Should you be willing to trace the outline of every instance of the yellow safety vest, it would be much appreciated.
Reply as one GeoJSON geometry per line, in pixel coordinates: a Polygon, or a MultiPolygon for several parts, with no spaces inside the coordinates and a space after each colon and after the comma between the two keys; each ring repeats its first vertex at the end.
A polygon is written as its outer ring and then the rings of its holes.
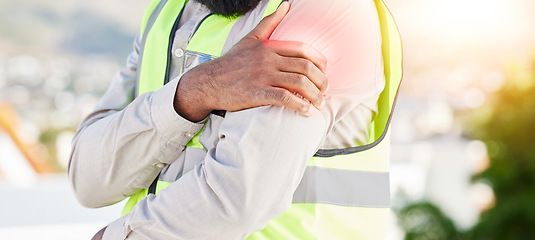
{"type": "MultiPolygon", "coordinates": [[[[249,239],[384,239],[388,231],[390,208],[389,177],[390,144],[389,125],[402,75],[402,49],[400,36],[392,16],[382,0],[374,0],[380,21],[382,40],[382,47],[386,85],[378,100],[378,113],[370,124],[369,141],[365,145],[342,149],[320,149],[308,163],[303,178],[294,195],[291,208],[270,222],[264,229],[251,235],[249,239]]],[[[136,95],[157,90],[169,81],[169,73],[172,42],[183,7],[188,0],[152,0],[144,17],[141,31],[142,35],[136,95]]],[[[228,18],[216,15],[209,15],[196,30],[185,51],[203,55],[206,61],[221,56],[224,44],[233,26],[240,17],[228,18]]],[[[172,183],[156,180],[149,189],[143,189],[131,197],[125,206],[122,215],[129,213],[138,202],[150,193],[156,194],[172,183]]],[[[283,0],[270,0],[263,13],[264,17],[274,12],[283,0]]],[[[187,147],[203,148],[198,139],[200,132],[187,144],[187,147]]]]}

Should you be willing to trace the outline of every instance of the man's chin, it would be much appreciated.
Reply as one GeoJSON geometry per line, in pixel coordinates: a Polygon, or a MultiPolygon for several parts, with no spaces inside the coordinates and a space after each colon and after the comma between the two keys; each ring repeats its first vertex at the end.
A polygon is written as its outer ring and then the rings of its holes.
{"type": "Polygon", "coordinates": [[[217,15],[221,15],[227,17],[233,17],[242,15],[248,12],[253,9],[258,5],[261,0],[194,0],[200,3],[207,7],[211,12],[217,15]]]}

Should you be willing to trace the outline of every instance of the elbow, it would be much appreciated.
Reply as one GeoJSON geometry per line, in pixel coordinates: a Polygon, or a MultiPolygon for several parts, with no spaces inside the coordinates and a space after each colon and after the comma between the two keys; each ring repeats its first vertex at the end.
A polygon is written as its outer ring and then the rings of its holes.
{"type": "Polygon", "coordinates": [[[69,177],[74,195],[76,199],[83,207],[90,208],[98,208],[106,205],[102,202],[98,200],[99,192],[95,191],[94,187],[89,186],[92,184],[87,183],[88,179],[80,179],[76,177],[77,175],[69,171],[69,177]]]}
{"type": "MultiPolygon", "coordinates": [[[[100,204],[91,197],[90,191],[85,190],[84,188],[78,185],[74,184],[74,183],[71,179],[71,184],[73,191],[75,197],[79,204],[87,208],[96,208],[100,207],[100,204]]],[[[95,195],[97,194],[93,194],[93,196],[95,195]]]]}
{"type": "Polygon", "coordinates": [[[95,197],[98,196],[97,192],[94,192],[92,185],[96,184],[95,180],[87,177],[94,174],[87,174],[87,167],[85,164],[90,159],[85,159],[82,154],[79,153],[80,149],[77,146],[77,138],[73,138],[71,154],[68,166],[68,177],[71,187],[73,193],[78,203],[87,208],[97,208],[101,206],[96,200],[95,202],[95,197]]]}
{"type": "MultiPolygon", "coordinates": [[[[117,200],[113,200],[113,196],[110,194],[105,194],[106,190],[103,188],[95,187],[91,186],[89,187],[81,185],[76,185],[73,181],[72,188],[76,199],[82,207],[91,208],[99,208],[111,205],[121,201],[124,197],[117,200]]],[[[100,186],[100,185],[95,183],[95,186],[100,186]]]]}
{"type": "Polygon", "coordinates": [[[89,208],[99,208],[105,206],[107,205],[101,202],[94,199],[94,196],[98,194],[89,194],[88,192],[80,191],[76,191],[75,189],[74,193],[75,193],[76,200],[77,198],[78,203],[84,207],[89,208]]]}
{"type": "Polygon", "coordinates": [[[96,182],[91,183],[87,183],[77,184],[78,181],[71,179],[71,184],[73,191],[75,197],[79,204],[87,208],[98,208],[108,206],[113,204],[123,199],[115,201],[110,201],[111,197],[110,194],[106,194],[106,189],[98,186],[102,186],[96,182]]]}
{"type": "Polygon", "coordinates": [[[98,181],[98,179],[87,176],[96,175],[81,171],[81,166],[77,166],[77,162],[75,157],[71,157],[69,166],[68,175],[72,190],[77,201],[83,206],[87,208],[97,208],[105,206],[110,205],[110,203],[105,202],[105,194],[102,193],[107,190],[103,190],[102,183],[98,181]]]}

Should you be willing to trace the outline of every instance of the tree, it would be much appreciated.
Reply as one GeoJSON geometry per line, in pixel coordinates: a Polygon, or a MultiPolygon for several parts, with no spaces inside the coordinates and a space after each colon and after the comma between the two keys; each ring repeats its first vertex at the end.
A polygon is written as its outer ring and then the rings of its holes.
{"type": "Polygon", "coordinates": [[[471,116],[468,133],[472,138],[480,139],[486,143],[491,161],[489,168],[474,177],[474,180],[485,180],[492,186],[496,199],[495,206],[482,214],[477,225],[466,234],[468,239],[498,239],[502,240],[535,239],[535,85],[534,81],[535,71],[535,57],[529,66],[522,68],[517,64],[513,64],[507,74],[505,84],[484,107],[469,115],[471,116]]]}
{"type": "Polygon", "coordinates": [[[396,212],[400,226],[405,230],[405,240],[454,240],[461,239],[457,230],[452,220],[445,215],[443,213],[437,206],[429,202],[422,202],[408,205],[396,212]]]}

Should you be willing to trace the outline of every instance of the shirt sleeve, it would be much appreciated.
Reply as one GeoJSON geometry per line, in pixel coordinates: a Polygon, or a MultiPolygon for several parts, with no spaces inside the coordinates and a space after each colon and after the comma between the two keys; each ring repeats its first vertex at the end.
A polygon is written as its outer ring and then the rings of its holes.
{"type": "Polygon", "coordinates": [[[371,0],[344,0],[332,1],[310,0],[292,0],[290,12],[272,35],[272,39],[303,41],[322,51],[328,60],[328,75],[330,86],[326,94],[326,106],[320,111],[316,111],[309,117],[302,116],[293,111],[281,107],[267,106],[235,112],[228,112],[219,130],[218,141],[214,148],[210,149],[202,162],[157,195],[150,195],[138,202],[131,213],[109,225],[107,239],[242,239],[266,226],[269,221],[279,215],[291,206],[292,196],[305,171],[307,162],[318,149],[339,114],[342,107],[348,104],[355,106],[378,94],[380,82],[377,77],[380,48],[376,10],[371,0]],[[371,23],[371,27],[361,26],[371,23]]]}
{"type": "Polygon", "coordinates": [[[373,0],[339,0],[326,2],[318,0],[290,0],[291,4],[290,11],[271,35],[271,39],[298,41],[307,43],[324,55],[328,59],[326,73],[329,85],[325,97],[328,107],[323,111],[328,120],[327,138],[322,142],[321,149],[334,149],[366,144],[369,139],[369,125],[377,111],[377,100],[385,85],[384,71],[381,47],[382,43],[379,21],[375,4],[373,0]]]}
{"type": "Polygon", "coordinates": [[[82,205],[89,207],[99,207],[112,204],[122,200],[127,196],[134,194],[142,188],[148,187],[162,167],[176,160],[188,141],[202,128],[202,124],[193,123],[181,117],[174,111],[173,104],[178,78],[172,81],[157,91],[144,94],[133,100],[140,40],[138,35],[134,43],[134,51],[129,55],[126,68],[122,69],[115,77],[111,85],[91,114],[82,121],[72,142],[73,146],[69,167],[69,175],[76,197],[82,205]]]}

